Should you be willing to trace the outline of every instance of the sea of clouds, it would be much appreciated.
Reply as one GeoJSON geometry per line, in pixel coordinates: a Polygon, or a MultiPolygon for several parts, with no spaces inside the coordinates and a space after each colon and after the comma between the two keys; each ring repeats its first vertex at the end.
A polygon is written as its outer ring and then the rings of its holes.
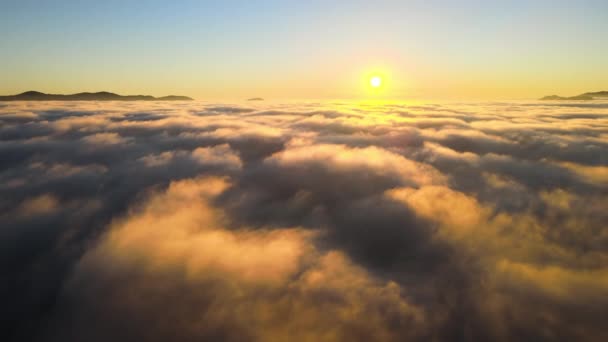
{"type": "Polygon", "coordinates": [[[422,104],[331,102],[214,104],[202,102],[0,102],[0,321],[3,341],[471,341],[608,341],[608,102],[555,103],[542,102],[422,104]]]}

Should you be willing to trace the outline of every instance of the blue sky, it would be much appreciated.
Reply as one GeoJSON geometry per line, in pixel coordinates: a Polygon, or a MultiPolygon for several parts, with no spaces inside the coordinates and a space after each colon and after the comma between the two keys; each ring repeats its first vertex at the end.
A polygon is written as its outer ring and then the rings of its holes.
{"type": "Polygon", "coordinates": [[[243,1],[4,1],[0,3],[1,56],[2,54],[0,93],[13,93],[31,89],[54,92],[109,90],[125,93],[146,93],[156,95],[178,93],[199,97],[263,96],[274,97],[351,97],[361,95],[359,76],[375,68],[381,68],[394,81],[386,96],[443,97],[486,96],[533,97],[546,93],[575,93],[608,86],[608,45],[604,42],[608,27],[608,1],[243,1]]]}

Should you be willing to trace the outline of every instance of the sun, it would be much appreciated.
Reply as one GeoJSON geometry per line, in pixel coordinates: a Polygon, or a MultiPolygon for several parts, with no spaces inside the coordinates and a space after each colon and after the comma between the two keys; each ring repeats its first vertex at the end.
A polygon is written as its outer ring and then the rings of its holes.
{"type": "Polygon", "coordinates": [[[382,81],[381,77],[377,76],[372,76],[370,80],[370,85],[374,88],[378,88],[382,85],[382,81]]]}

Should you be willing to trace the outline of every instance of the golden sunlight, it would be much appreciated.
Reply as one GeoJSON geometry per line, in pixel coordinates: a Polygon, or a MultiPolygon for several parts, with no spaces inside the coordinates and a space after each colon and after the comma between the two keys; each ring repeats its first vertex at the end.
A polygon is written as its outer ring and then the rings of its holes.
{"type": "Polygon", "coordinates": [[[373,76],[370,80],[370,85],[374,88],[378,88],[382,85],[382,81],[381,77],[377,76],[373,76]]]}

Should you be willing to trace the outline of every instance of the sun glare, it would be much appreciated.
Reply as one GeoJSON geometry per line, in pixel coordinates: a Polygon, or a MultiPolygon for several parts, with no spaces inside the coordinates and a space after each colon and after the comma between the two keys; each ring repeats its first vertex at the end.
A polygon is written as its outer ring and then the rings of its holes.
{"type": "Polygon", "coordinates": [[[379,76],[375,76],[370,79],[370,85],[375,88],[377,88],[381,86],[382,84],[382,80],[379,76]]]}

